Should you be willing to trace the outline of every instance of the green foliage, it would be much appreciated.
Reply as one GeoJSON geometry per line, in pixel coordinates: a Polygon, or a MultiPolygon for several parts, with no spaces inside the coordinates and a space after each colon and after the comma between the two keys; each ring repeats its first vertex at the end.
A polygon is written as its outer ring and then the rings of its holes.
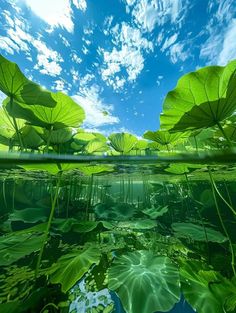
{"type": "Polygon", "coordinates": [[[6,109],[11,116],[17,118],[21,118],[27,120],[31,124],[37,126],[44,127],[49,130],[54,128],[54,130],[67,127],[79,127],[85,118],[85,114],[83,109],[75,102],[68,96],[60,92],[53,94],[52,92],[52,97],[57,104],[52,108],[43,106],[36,103],[29,106],[24,103],[14,101],[12,105],[9,101],[4,101],[6,109]]]}
{"type": "Polygon", "coordinates": [[[109,288],[117,293],[127,313],[152,313],[156,311],[169,311],[180,298],[180,289],[178,269],[171,261],[168,257],[156,256],[151,252],[142,250],[128,253],[114,259],[113,263],[108,272],[108,284],[109,288]]]}
{"type": "Polygon", "coordinates": [[[236,61],[233,61],[224,67],[216,66],[210,66],[203,68],[191,73],[187,74],[180,78],[175,89],[169,92],[163,104],[163,112],[160,117],[161,123],[161,128],[164,130],[170,130],[175,132],[189,130],[196,130],[213,126],[230,116],[235,111],[236,107],[235,99],[236,93],[235,87],[236,81],[236,61]]]}
{"type": "Polygon", "coordinates": [[[66,292],[79,280],[80,280],[93,264],[98,264],[100,259],[100,252],[98,248],[92,246],[82,251],[78,251],[74,252],[64,255],[59,259],[57,263],[53,265],[51,270],[52,272],[50,276],[50,280],[53,284],[57,283],[61,284],[62,292],[66,292]]]}
{"type": "Polygon", "coordinates": [[[185,298],[192,307],[199,313],[225,313],[225,300],[228,299],[228,302],[233,293],[232,290],[232,286],[231,282],[224,278],[218,273],[200,263],[201,262],[193,261],[191,262],[187,262],[182,266],[180,267],[181,283],[182,290],[185,298]]]}
{"type": "Polygon", "coordinates": [[[162,216],[166,213],[168,212],[168,206],[156,206],[158,207],[153,206],[150,208],[146,208],[142,210],[143,213],[147,215],[152,219],[155,219],[162,216]]]}
{"type": "Polygon", "coordinates": [[[223,235],[220,232],[208,227],[205,227],[191,223],[173,223],[172,226],[176,236],[179,237],[191,238],[192,240],[201,241],[210,241],[220,243],[227,241],[227,238],[223,235]]]}
{"type": "Polygon", "coordinates": [[[27,79],[16,64],[8,60],[1,55],[0,56],[0,90],[8,96],[14,98],[14,100],[30,105],[35,104],[51,107],[53,107],[56,105],[56,101],[51,96],[50,92],[44,90],[38,85],[34,83],[27,79]]]}
{"type": "Polygon", "coordinates": [[[117,151],[123,153],[127,153],[131,151],[134,147],[137,142],[138,141],[136,137],[130,134],[126,133],[112,133],[108,138],[110,141],[111,146],[117,151]]]}
{"type": "Polygon", "coordinates": [[[15,233],[10,233],[0,238],[0,254],[1,252],[0,266],[7,266],[28,255],[39,250],[42,244],[44,237],[41,229],[35,228],[31,228],[23,231],[13,232],[15,233]]]}

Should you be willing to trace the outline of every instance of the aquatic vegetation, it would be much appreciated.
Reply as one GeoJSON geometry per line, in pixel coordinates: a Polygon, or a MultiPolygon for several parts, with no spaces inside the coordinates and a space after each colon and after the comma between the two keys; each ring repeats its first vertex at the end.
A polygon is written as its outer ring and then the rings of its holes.
{"type": "Polygon", "coordinates": [[[194,310],[200,313],[216,313],[234,312],[236,307],[235,253],[236,249],[235,219],[236,215],[235,188],[235,105],[236,62],[232,61],[224,67],[211,66],[183,76],[179,81],[176,88],[168,94],[164,102],[160,130],[145,132],[142,140],[130,133],[114,133],[107,137],[96,132],[87,132],[82,128],[85,115],[83,108],[67,95],[44,90],[24,76],[17,65],[0,56],[0,90],[7,95],[0,110],[0,193],[2,201],[2,213],[0,217],[0,311],[4,313],[51,312],[76,312],[76,301],[83,302],[90,312],[114,312],[116,304],[113,297],[118,297],[126,313],[141,313],[168,312],[179,302],[182,295],[194,310]],[[91,301],[95,293],[102,298],[98,301],[91,301]]]}

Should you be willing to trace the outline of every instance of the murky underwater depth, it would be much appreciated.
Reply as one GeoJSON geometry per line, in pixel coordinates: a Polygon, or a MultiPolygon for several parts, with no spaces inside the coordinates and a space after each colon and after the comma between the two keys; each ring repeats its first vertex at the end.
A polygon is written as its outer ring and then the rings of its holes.
{"type": "Polygon", "coordinates": [[[235,312],[236,302],[235,258],[236,240],[235,222],[236,214],[236,168],[233,162],[210,164],[192,162],[164,163],[155,164],[148,162],[136,163],[130,158],[128,162],[69,164],[3,164],[0,173],[0,197],[1,201],[0,246],[0,312],[49,312],[96,313],[123,312],[132,313],[179,312],[187,313],[196,311],[202,313],[235,312]]]}

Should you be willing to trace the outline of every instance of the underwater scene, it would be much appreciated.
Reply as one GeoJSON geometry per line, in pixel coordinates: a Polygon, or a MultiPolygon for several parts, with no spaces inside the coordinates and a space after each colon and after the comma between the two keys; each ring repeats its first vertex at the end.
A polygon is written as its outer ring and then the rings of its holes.
{"type": "Polygon", "coordinates": [[[182,312],[215,313],[236,312],[236,196],[236,117],[234,113],[236,109],[236,60],[225,66],[209,66],[183,76],[178,82],[176,88],[168,93],[164,101],[160,130],[146,132],[139,138],[127,132],[113,133],[107,137],[98,132],[88,132],[80,127],[85,117],[84,109],[71,98],[62,92],[52,93],[26,78],[17,65],[0,55],[0,89],[6,96],[0,111],[0,193],[1,205],[0,228],[0,313],[38,312],[85,313],[131,313],[182,312]]]}

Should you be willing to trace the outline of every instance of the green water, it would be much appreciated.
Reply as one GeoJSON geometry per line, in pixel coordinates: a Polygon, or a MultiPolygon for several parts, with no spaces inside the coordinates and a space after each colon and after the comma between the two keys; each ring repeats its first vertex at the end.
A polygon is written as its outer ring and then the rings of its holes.
{"type": "Polygon", "coordinates": [[[136,313],[168,312],[180,301],[181,294],[191,307],[201,313],[213,313],[234,312],[236,304],[235,258],[236,238],[235,224],[236,218],[236,170],[235,153],[227,154],[220,153],[213,155],[192,155],[187,159],[176,155],[172,160],[153,157],[85,158],[76,158],[65,161],[61,155],[57,161],[50,156],[37,157],[33,160],[21,154],[21,158],[1,159],[0,184],[1,214],[0,261],[0,312],[118,312],[114,302],[109,295],[109,290],[115,292],[121,301],[125,312],[136,313]]]}

